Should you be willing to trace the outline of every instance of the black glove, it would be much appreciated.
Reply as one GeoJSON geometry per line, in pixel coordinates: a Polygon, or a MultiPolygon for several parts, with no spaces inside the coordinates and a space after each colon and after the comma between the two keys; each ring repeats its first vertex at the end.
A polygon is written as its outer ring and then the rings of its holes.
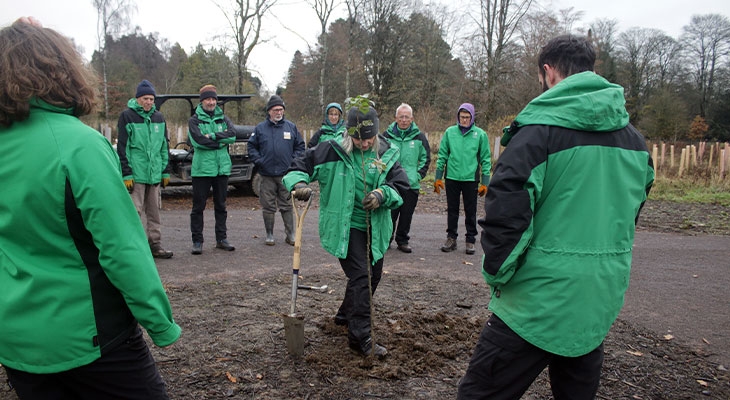
{"type": "Polygon", "coordinates": [[[383,196],[381,190],[377,189],[368,193],[363,199],[362,203],[365,210],[373,210],[378,208],[381,204],[383,200],[383,196]]]}
{"type": "Polygon", "coordinates": [[[299,182],[294,186],[293,195],[295,199],[303,201],[308,201],[311,196],[312,190],[307,184],[303,182],[299,182]]]}

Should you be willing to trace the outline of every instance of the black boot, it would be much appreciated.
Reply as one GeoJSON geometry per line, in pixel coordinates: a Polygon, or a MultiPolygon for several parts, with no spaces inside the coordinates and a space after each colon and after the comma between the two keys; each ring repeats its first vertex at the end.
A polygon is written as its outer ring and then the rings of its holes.
{"type": "Polygon", "coordinates": [[[295,232],[293,211],[289,210],[289,211],[281,211],[282,218],[285,226],[286,240],[285,238],[286,243],[293,246],[295,243],[295,232]]]}
{"type": "Polygon", "coordinates": [[[269,213],[263,213],[263,217],[265,226],[266,234],[265,244],[271,246],[275,245],[275,241],[273,231],[274,228],[275,214],[269,213]]]}

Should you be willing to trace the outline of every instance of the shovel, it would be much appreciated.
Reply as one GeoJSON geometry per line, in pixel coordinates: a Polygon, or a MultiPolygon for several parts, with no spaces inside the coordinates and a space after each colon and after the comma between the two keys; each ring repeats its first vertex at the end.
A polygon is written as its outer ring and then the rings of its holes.
{"type": "Polygon", "coordinates": [[[287,349],[289,353],[295,356],[299,356],[303,355],[304,347],[304,317],[296,314],[296,303],[298,284],[298,278],[300,263],[301,242],[302,238],[303,222],[312,200],[311,195],[300,214],[298,208],[294,202],[294,197],[292,192],[293,207],[296,223],[293,262],[292,287],[291,294],[292,295],[290,314],[283,316],[287,349]]]}

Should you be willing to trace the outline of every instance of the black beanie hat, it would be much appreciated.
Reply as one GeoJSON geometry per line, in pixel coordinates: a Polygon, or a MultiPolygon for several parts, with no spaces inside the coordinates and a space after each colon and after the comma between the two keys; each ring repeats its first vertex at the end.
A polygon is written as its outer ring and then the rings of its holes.
{"type": "Polygon", "coordinates": [[[267,112],[272,108],[276,106],[282,106],[285,110],[285,104],[283,100],[280,96],[276,95],[272,95],[268,101],[266,106],[266,110],[267,112]]]}
{"type": "Polygon", "coordinates": [[[199,99],[200,101],[204,100],[208,98],[215,98],[217,101],[217,88],[213,85],[208,84],[202,87],[199,92],[200,96],[199,99]]]}
{"type": "Polygon", "coordinates": [[[358,107],[353,107],[348,111],[347,120],[347,125],[349,136],[362,140],[371,138],[377,135],[378,131],[379,120],[375,108],[369,107],[367,112],[363,113],[358,107]],[[351,131],[351,128],[357,128],[351,131]]]}
{"type": "Polygon", "coordinates": [[[157,96],[154,88],[152,84],[147,80],[142,80],[137,87],[135,97],[138,98],[147,95],[157,96]]]}

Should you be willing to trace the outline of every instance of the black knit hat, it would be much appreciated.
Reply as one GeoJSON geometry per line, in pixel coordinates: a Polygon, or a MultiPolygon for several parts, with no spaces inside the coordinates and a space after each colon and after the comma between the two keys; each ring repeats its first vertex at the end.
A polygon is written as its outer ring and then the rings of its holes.
{"type": "Polygon", "coordinates": [[[280,106],[284,108],[285,110],[285,104],[283,100],[280,96],[276,95],[272,95],[268,101],[266,106],[266,110],[267,112],[272,108],[276,106],[280,106]]]}
{"type": "Polygon", "coordinates": [[[351,137],[363,140],[371,138],[378,134],[379,124],[379,120],[375,108],[369,107],[367,112],[363,113],[358,107],[353,107],[348,111],[347,120],[347,130],[351,137]],[[349,128],[357,128],[353,130],[349,128]]]}
{"type": "Polygon", "coordinates": [[[199,100],[202,101],[208,98],[215,98],[217,101],[217,88],[213,85],[208,84],[202,87],[199,92],[200,94],[199,100]]]}
{"type": "Polygon", "coordinates": [[[157,96],[154,88],[152,84],[147,80],[142,80],[137,87],[135,97],[138,98],[147,95],[157,96]]]}

